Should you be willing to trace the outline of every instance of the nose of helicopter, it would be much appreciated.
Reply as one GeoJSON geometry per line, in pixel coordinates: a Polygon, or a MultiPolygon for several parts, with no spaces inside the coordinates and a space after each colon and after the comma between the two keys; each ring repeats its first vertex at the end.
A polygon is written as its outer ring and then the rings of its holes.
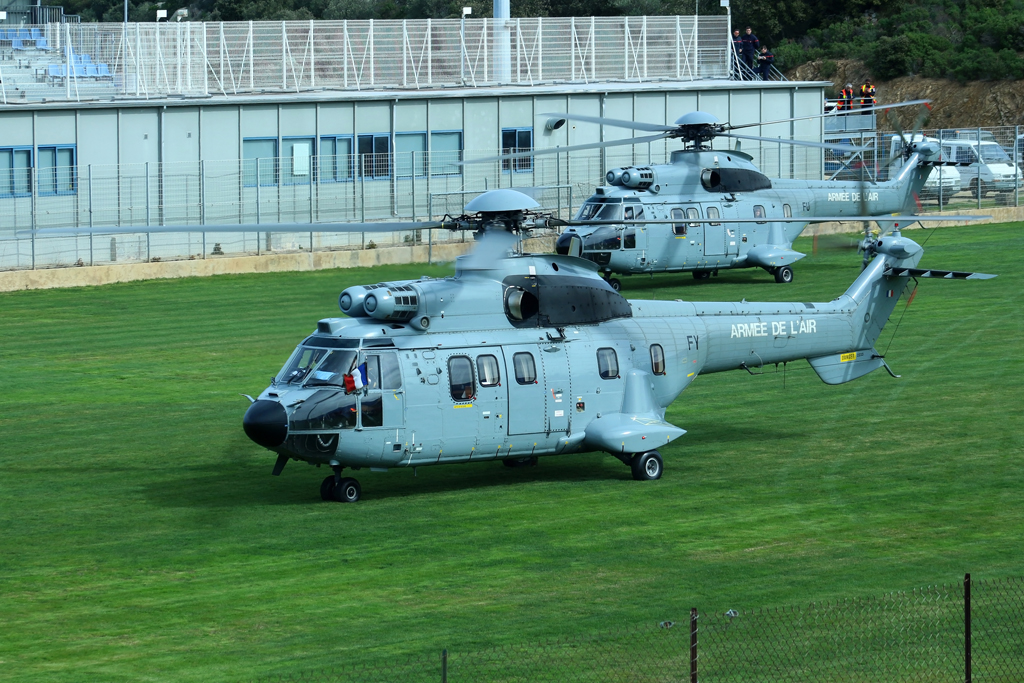
{"type": "Polygon", "coordinates": [[[266,448],[274,448],[283,444],[287,433],[287,415],[283,406],[276,401],[258,400],[249,406],[243,419],[243,428],[247,436],[256,443],[266,448]]]}

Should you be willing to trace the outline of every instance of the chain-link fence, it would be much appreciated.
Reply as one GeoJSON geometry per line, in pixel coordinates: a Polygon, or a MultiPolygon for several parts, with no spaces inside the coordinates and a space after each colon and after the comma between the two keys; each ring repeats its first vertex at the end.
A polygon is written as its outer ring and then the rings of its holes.
{"type": "Polygon", "coordinates": [[[0,41],[0,102],[105,98],[142,98],[273,92],[301,92],[327,89],[432,88],[451,86],[531,85],[555,82],[593,83],[610,81],[688,80],[729,77],[727,16],[626,16],[620,17],[477,19],[246,22],[112,23],[51,24],[5,29],[0,41]]]}
{"type": "Polygon", "coordinates": [[[577,683],[641,683],[689,681],[693,683],[801,682],[814,681],[844,682],[1015,683],[1024,680],[1024,579],[970,580],[969,575],[964,582],[892,593],[876,599],[858,599],[781,609],[714,612],[692,611],[676,622],[668,621],[632,629],[469,653],[444,650],[434,658],[393,662],[387,666],[308,671],[297,675],[266,678],[260,682],[373,683],[485,683],[568,682],[577,683]]]}

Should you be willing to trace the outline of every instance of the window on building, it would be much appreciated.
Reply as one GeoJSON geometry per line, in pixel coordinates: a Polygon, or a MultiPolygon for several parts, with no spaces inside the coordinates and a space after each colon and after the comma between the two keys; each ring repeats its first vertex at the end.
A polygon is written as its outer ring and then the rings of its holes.
{"type": "Polygon", "coordinates": [[[75,193],[76,189],[75,146],[65,145],[63,146],[44,146],[38,148],[37,191],[40,195],[66,195],[75,193]]]}
{"type": "Polygon", "coordinates": [[[0,196],[10,196],[29,195],[31,188],[32,149],[28,148],[0,148],[0,196]]]}
{"type": "Polygon", "coordinates": [[[662,345],[656,344],[652,344],[650,348],[650,352],[652,364],[652,370],[654,375],[664,375],[666,372],[666,367],[665,356],[662,345]]]}
{"type": "Polygon", "coordinates": [[[426,133],[395,133],[395,161],[396,173],[398,177],[426,176],[426,133]]]}
{"type": "Polygon", "coordinates": [[[320,140],[319,153],[319,182],[334,182],[352,180],[352,138],[348,136],[322,136],[320,140]]]}
{"type": "MultiPolygon", "coordinates": [[[[533,132],[532,128],[510,128],[502,129],[501,138],[502,155],[533,150],[533,132]]],[[[533,157],[502,160],[502,170],[507,171],[511,170],[520,171],[530,171],[533,167],[533,157]]]]}
{"type": "Polygon", "coordinates": [[[243,167],[244,185],[254,187],[257,183],[257,176],[260,186],[269,186],[276,185],[278,176],[277,171],[278,152],[276,139],[259,139],[243,139],[243,167]]]}
{"type": "Polygon", "coordinates": [[[465,356],[454,356],[449,359],[448,364],[451,398],[456,401],[463,401],[472,400],[475,395],[475,388],[472,364],[470,358],[465,356]]]}
{"type": "Polygon", "coordinates": [[[383,178],[390,177],[391,172],[390,163],[390,136],[386,133],[381,134],[365,134],[357,136],[357,150],[360,166],[360,172],[363,177],[372,178],[383,178]]]}
{"type": "MultiPolygon", "coordinates": [[[[687,225],[684,223],[674,223],[672,227],[674,235],[681,236],[687,236],[687,225]]],[[[673,208],[671,211],[671,217],[673,220],[684,219],[684,213],[681,208],[673,208]]]]}
{"type": "Polygon", "coordinates": [[[283,184],[309,184],[313,176],[312,160],[315,154],[315,139],[311,137],[296,137],[282,139],[281,179],[283,184]]]}
{"type": "Polygon", "coordinates": [[[500,382],[500,374],[497,359],[494,355],[482,355],[477,358],[477,368],[480,386],[487,387],[499,386],[500,382]]]}
{"type": "Polygon", "coordinates": [[[462,167],[458,164],[462,159],[463,145],[461,131],[430,132],[430,171],[432,175],[461,175],[462,167]]]}
{"type": "Polygon", "coordinates": [[[532,384],[536,383],[537,376],[533,355],[527,352],[521,352],[513,355],[513,364],[517,383],[523,385],[532,384]]]}
{"type": "Polygon", "coordinates": [[[617,355],[614,349],[610,348],[600,348],[597,352],[598,367],[601,378],[606,379],[617,379],[619,375],[618,370],[617,355]]]}

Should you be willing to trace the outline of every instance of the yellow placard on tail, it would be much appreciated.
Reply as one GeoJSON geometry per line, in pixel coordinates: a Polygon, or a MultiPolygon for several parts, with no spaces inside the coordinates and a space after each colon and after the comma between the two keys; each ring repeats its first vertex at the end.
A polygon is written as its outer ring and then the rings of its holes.
{"type": "Polygon", "coordinates": [[[857,358],[857,352],[850,352],[841,354],[840,359],[841,362],[855,361],[857,358]]]}

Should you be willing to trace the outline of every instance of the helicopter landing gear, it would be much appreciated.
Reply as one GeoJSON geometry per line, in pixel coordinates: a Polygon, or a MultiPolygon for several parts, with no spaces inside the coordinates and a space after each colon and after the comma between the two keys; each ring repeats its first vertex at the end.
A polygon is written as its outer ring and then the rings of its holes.
{"type": "Polygon", "coordinates": [[[608,283],[614,291],[619,292],[621,288],[621,281],[616,278],[612,278],[608,280],[608,283]]]}
{"type": "Polygon", "coordinates": [[[632,458],[630,463],[633,479],[640,481],[647,481],[660,479],[663,472],[663,461],[657,449],[643,453],[635,454],[632,458]]]}
{"type": "Polygon", "coordinates": [[[708,280],[711,276],[711,271],[693,271],[692,275],[695,280],[708,280]]]}
{"type": "Polygon", "coordinates": [[[334,489],[335,489],[337,483],[335,475],[329,475],[322,481],[320,488],[321,499],[325,501],[329,501],[333,500],[334,489]]]}
{"type": "Polygon", "coordinates": [[[776,268],[773,273],[777,283],[791,283],[793,279],[793,270],[788,266],[781,266],[783,267],[776,268]]]}
{"type": "Polygon", "coordinates": [[[322,482],[320,488],[321,499],[325,501],[348,502],[357,502],[361,496],[361,488],[357,480],[353,478],[341,478],[342,466],[337,466],[333,468],[335,473],[326,477],[322,482]]]}
{"type": "Polygon", "coordinates": [[[516,458],[511,458],[502,460],[504,466],[511,468],[528,467],[535,466],[538,462],[538,456],[530,456],[532,457],[516,458]]]}

